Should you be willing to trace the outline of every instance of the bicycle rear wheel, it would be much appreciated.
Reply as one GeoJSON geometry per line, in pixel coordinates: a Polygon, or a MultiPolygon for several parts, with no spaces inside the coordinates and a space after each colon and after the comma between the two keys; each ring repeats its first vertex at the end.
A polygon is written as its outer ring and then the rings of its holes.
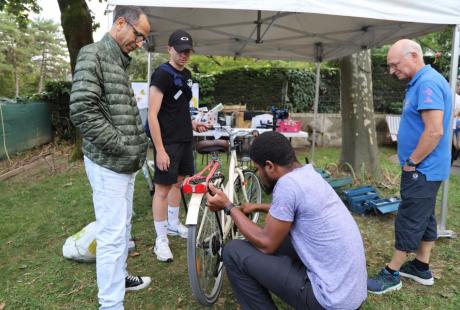
{"type": "Polygon", "coordinates": [[[205,306],[210,306],[214,304],[218,297],[221,289],[223,278],[223,270],[222,251],[223,241],[216,213],[209,210],[206,205],[206,200],[203,196],[200,207],[197,225],[188,225],[187,254],[188,270],[190,282],[193,294],[200,303],[205,306]]]}

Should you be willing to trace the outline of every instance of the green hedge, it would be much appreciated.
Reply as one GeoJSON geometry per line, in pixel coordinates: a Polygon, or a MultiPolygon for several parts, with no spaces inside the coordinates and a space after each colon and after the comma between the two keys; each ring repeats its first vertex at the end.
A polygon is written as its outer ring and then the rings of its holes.
{"type": "MultiPolygon", "coordinates": [[[[315,83],[315,73],[309,70],[301,69],[269,68],[256,69],[248,68],[238,68],[240,69],[226,71],[213,75],[197,75],[195,76],[200,84],[200,101],[211,106],[219,102],[226,104],[235,104],[239,103],[246,104],[248,110],[270,110],[272,106],[281,107],[281,94],[284,81],[288,81],[288,93],[286,103],[292,112],[308,112],[313,110],[315,83]]],[[[337,69],[322,69],[321,74],[320,97],[319,112],[337,112],[339,108],[340,93],[339,86],[340,77],[337,69]]]]}
{"type": "MultiPolygon", "coordinates": [[[[312,112],[315,93],[315,71],[308,69],[271,68],[254,69],[250,68],[238,68],[240,69],[229,70],[213,75],[195,75],[200,84],[200,102],[211,107],[220,102],[227,104],[235,104],[242,103],[247,105],[247,110],[259,110],[268,111],[273,106],[281,107],[281,96],[283,84],[287,80],[288,86],[287,107],[293,112],[312,112]]],[[[373,55],[372,59],[374,108],[375,112],[401,114],[402,102],[407,81],[401,81],[388,73],[385,55],[373,55]]],[[[318,110],[322,113],[340,113],[340,70],[336,68],[321,68],[321,74],[320,93],[318,110]]],[[[435,69],[439,70],[432,57],[425,57],[425,62],[432,65],[435,69]]]]}

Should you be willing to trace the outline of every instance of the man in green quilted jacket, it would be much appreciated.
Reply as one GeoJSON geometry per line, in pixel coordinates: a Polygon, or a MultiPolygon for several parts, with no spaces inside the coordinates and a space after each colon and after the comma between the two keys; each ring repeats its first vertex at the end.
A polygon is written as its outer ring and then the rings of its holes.
{"type": "Polygon", "coordinates": [[[114,20],[111,30],[98,42],[86,46],[81,49],[76,63],[70,100],[70,116],[73,123],[80,131],[82,136],[85,169],[93,192],[93,202],[97,226],[96,271],[100,309],[123,309],[124,291],[133,291],[147,287],[151,281],[150,277],[141,277],[128,274],[126,268],[131,222],[135,175],[145,162],[147,147],[147,141],[127,71],[130,60],[129,53],[141,47],[150,31],[150,25],[147,17],[138,7],[120,6],[114,11],[114,20]]]}

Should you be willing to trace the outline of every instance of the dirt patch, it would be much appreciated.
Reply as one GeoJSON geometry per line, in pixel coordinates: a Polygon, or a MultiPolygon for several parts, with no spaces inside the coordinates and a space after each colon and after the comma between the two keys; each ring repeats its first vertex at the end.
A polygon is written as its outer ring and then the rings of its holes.
{"type": "Polygon", "coordinates": [[[70,155],[72,152],[74,145],[64,142],[60,143],[51,143],[17,154],[10,158],[10,160],[7,159],[0,161],[0,181],[15,179],[33,178],[40,179],[44,177],[80,167],[81,163],[80,161],[72,162],[70,160],[70,155]]]}

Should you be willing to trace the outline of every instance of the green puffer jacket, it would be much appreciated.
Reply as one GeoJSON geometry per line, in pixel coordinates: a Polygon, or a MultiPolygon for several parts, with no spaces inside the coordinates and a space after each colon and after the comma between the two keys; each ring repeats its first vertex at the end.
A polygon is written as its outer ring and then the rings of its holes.
{"type": "Polygon", "coordinates": [[[115,40],[108,32],[101,41],[83,47],[79,53],[73,77],[73,82],[70,99],[70,118],[74,125],[80,130],[83,140],[83,152],[90,160],[103,167],[119,173],[132,173],[140,169],[145,161],[148,143],[126,69],[130,62],[130,57],[123,53],[115,40]]]}

